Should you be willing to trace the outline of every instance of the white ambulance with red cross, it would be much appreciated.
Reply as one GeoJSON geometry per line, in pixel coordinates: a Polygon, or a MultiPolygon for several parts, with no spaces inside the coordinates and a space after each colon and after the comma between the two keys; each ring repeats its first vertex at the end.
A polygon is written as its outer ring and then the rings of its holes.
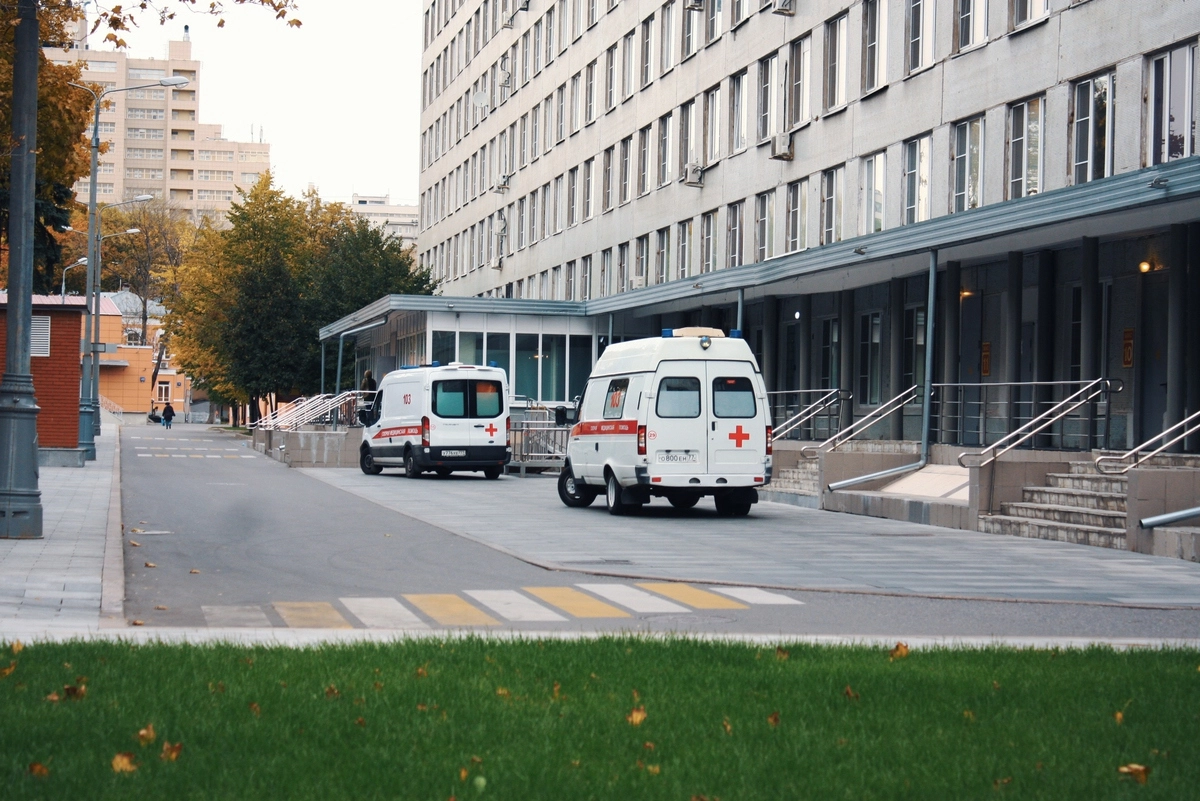
{"type": "Polygon", "coordinates": [[[719,515],[744,516],[758,499],[757,489],[770,481],[772,468],[771,419],[764,383],[753,353],[736,332],[729,338],[716,328],[665,329],[662,336],[610,345],[595,365],[580,401],[568,446],[568,461],[559,478],[559,496],[568,507],[587,507],[603,492],[610,514],[624,514],[656,497],[664,497],[678,509],[690,509],[704,496],[713,496],[719,515]]]}
{"type": "Polygon", "coordinates": [[[380,382],[373,406],[358,413],[364,427],[360,453],[360,467],[364,473],[377,476],[387,466],[403,467],[406,476],[414,478],[429,470],[443,477],[455,471],[481,471],[489,479],[498,478],[511,457],[510,426],[507,379],[503,369],[453,363],[443,366],[405,367],[388,373],[380,382]]]}

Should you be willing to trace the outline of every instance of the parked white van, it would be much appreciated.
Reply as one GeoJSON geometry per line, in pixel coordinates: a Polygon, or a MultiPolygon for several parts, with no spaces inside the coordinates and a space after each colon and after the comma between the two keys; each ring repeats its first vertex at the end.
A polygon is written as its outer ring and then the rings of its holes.
{"type": "Polygon", "coordinates": [[[758,499],[757,488],[770,482],[772,466],[771,421],[764,384],[755,357],[745,341],[736,336],[727,338],[718,328],[665,329],[662,336],[610,345],[595,365],[579,403],[568,446],[568,461],[559,478],[559,496],[568,507],[587,507],[603,491],[611,514],[623,514],[659,495],[678,509],[692,508],[703,496],[713,496],[719,515],[744,516],[758,499]]]}
{"type": "Polygon", "coordinates": [[[482,471],[488,479],[498,478],[511,457],[510,422],[507,406],[508,386],[505,372],[498,368],[453,363],[443,366],[406,367],[388,373],[380,382],[374,404],[358,414],[364,426],[360,454],[360,467],[365,474],[376,475],[386,466],[403,467],[406,476],[414,478],[428,470],[444,477],[455,471],[482,471]]]}

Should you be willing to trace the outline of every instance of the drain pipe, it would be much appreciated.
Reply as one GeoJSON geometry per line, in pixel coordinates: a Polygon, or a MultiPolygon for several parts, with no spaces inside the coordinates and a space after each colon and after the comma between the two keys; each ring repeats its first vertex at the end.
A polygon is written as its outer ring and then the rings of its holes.
{"type": "Polygon", "coordinates": [[[1139,526],[1143,529],[1152,529],[1157,527],[1169,525],[1172,523],[1179,522],[1200,516],[1200,507],[1192,508],[1164,514],[1139,520],[1139,526]]]}
{"type": "MultiPolygon", "coordinates": [[[[926,315],[925,357],[923,395],[921,455],[917,462],[833,483],[828,485],[828,491],[836,491],[860,484],[921,469],[928,464],[930,451],[930,425],[932,398],[935,310],[936,306],[936,287],[938,251],[934,248],[930,253],[926,315]]],[[[903,415],[902,406],[898,412],[903,415]]]]}

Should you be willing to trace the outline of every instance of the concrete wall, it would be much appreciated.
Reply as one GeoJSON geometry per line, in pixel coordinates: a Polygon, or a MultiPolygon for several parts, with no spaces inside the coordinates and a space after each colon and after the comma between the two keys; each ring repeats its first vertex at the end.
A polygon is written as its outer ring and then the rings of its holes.
{"type": "Polygon", "coordinates": [[[253,434],[253,443],[255,449],[292,467],[357,467],[359,463],[359,448],[361,441],[361,429],[354,428],[335,431],[264,431],[256,430],[253,434]]]}
{"type": "Polygon", "coordinates": [[[1127,523],[1126,535],[1129,550],[1136,552],[1178,558],[1190,561],[1200,561],[1200,522],[1196,519],[1184,521],[1174,525],[1147,530],[1140,527],[1139,522],[1143,518],[1189,508],[1200,504],[1200,470],[1137,468],[1128,472],[1127,523]]]}

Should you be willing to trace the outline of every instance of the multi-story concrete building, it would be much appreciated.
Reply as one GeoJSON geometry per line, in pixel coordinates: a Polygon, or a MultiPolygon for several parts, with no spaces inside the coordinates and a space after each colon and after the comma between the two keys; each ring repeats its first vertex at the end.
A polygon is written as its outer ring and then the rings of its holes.
{"type": "Polygon", "coordinates": [[[377,196],[360,195],[355,193],[352,197],[349,207],[353,213],[366,219],[375,227],[382,231],[385,235],[398,237],[406,247],[416,245],[418,229],[418,207],[410,205],[392,204],[389,195],[377,196]]]}
{"type": "MultiPolygon", "coordinates": [[[[152,84],[147,88],[109,94],[100,114],[100,136],[109,146],[100,158],[96,192],[100,203],[113,203],[143,195],[164,199],[197,222],[205,216],[220,224],[236,198],[236,188],[250,188],[269,167],[270,145],[264,142],[241,142],[225,139],[221,125],[200,122],[201,62],[192,58],[192,44],[186,31],[183,40],[170,42],[166,59],[136,58],[122,51],[105,52],[90,49],[83,31],[72,50],[46,48],[45,57],[57,63],[85,62],[82,81],[108,89],[152,84]],[[183,76],[190,82],[183,88],[152,86],[163,77],[183,76]]],[[[74,188],[79,201],[87,204],[90,178],[81,179],[74,188]]]]}

